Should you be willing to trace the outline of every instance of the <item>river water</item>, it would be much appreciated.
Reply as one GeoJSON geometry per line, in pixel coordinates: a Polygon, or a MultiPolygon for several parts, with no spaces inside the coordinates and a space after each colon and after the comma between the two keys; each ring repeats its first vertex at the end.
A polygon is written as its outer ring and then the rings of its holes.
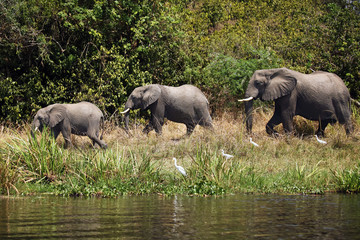
{"type": "Polygon", "coordinates": [[[317,196],[307,195],[238,195],[222,197],[199,197],[177,196],[170,197],[156,196],[131,196],[114,199],[88,198],[34,197],[0,197],[0,239],[104,239],[108,238],[119,239],[360,239],[360,195],[346,195],[330,194],[317,196]]]}

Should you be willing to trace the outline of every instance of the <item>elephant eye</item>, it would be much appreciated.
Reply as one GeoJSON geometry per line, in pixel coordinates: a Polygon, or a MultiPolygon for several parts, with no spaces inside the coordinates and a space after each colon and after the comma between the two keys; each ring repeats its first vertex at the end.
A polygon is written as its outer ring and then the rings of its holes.
{"type": "Polygon", "coordinates": [[[260,86],[264,85],[264,82],[259,80],[255,80],[255,84],[256,86],[260,86]]]}

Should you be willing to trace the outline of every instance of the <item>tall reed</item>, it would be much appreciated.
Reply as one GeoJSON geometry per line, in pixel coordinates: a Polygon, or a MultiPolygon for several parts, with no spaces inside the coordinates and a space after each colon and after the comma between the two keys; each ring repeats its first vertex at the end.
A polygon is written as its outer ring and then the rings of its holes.
{"type": "Polygon", "coordinates": [[[53,177],[55,177],[65,172],[66,162],[69,157],[66,151],[63,150],[56,142],[49,132],[45,130],[41,136],[39,142],[36,138],[32,138],[28,133],[27,138],[23,138],[15,134],[7,144],[8,148],[7,148],[9,156],[15,161],[15,166],[17,166],[21,175],[25,177],[23,181],[27,182],[34,181],[38,182],[47,181],[51,181],[53,177]]]}

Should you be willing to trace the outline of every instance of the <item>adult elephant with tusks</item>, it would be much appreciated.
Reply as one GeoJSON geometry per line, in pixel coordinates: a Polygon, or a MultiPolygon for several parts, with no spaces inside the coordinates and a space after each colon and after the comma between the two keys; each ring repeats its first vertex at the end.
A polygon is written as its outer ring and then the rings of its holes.
{"type": "Polygon", "coordinates": [[[285,132],[289,133],[293,131],[293,116],[299,115],[307,119],[319,121],[319,127],[316,134],[322,136],[324,135],[324,130],[328,124],[338,122],[345,125],[346,134],[350,134],[353,130],[351,119],[350,100],[351,100],[349,92],[341,78],[334,74],[326,72],[314,72],[310,74],[305,74],[284,68],[274,69],[259,70],[255,71],[250,80],[245,94],[245,98],[238,101],[245,101],[246,121],[247,132],[251,132],[252,128],[252,120],[253,100],[258,98],[264,101],[275,100],[275,113],[266,125],[266,133],[271,134],[276,133],[273,128],[282,122],[285,132]]]}
{"type": "Polygon", "coordinates": [[[71,133],[83,136],[88,136],[93,141],[93,145],[97,144],[103,148],[107,148],[107,144],[102,139],[102,134],[99,138],[100,127],[103,126],[104,118],[103,114],[99,108],[93,104],[88,102],[79,102],[81,103],[69,104],[53,104],[38,110],[32,123],[31,132],[32,137],[35,137],[35,131],[42,131],[45,125],[50,129],[55,140],[61,132],[65,141],[65,148],[72,145],[71,140],[71,133]]]}
{"type": "Polygon", "coordinates": [[[128,98],[127,102],[125,104],[125,111],[121,113],[125,114],[125,129],[128,130],[129,120],[129,109],[140,109],[145,110],[149,109],[151,112],[151,119],[144,129],[143,132],[147,134],[154,128],[157,134],[162,134],[162,127],[164,123],[164,118],[179,123],[184,123],[187,128],[187,135],[191,134],[197,124],[207,127],[212,128],[212,120],[208,110],[209,104],[205,96],[197,87],[190,85],[183,85],[178,87],[174,87],[155,84],[143,86],[134,89],[128,98]]]}

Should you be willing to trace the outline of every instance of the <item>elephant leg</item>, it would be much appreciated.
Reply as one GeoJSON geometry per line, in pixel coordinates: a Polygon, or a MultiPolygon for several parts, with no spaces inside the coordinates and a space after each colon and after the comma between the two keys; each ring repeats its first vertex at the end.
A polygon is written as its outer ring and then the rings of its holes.
{"type": "Polygon", "coordinates": [[[67,147],[72,146],[71,139],[71,131],[65,130],[63,129],[61,132],[65,141],[65,148],[69,148],[67,147]]]}
{"type": "Polygon", "coordinates": [[[320,120],[319,122],[319,126],[317,131],[316,134],[318,136],[324,137],[324,133],[325,129],[329,123],[334,123],[337,121],[326,119],[328,120],[320,120]]]}
{"type": "Polygon", "coordinates": [[[209,116],[206,118],[201,119],[201,121],[199,123],[200,126],[210,129],[214,129],[213,128],[212,120],[210,116],[209,116]]]}
{"type": "Polygon", "coordinates": [[[55,140],[56,140],[61,131],[59,128],[60,127],[55,126],[57,127],[52,128],[51,131],[52,134],[55,140]]]}
{"type": "Polygon", "coordinates": [[[160,103],[158,101],[158,103],[152,106],[151,109],[151,119],[149,123],[145,128],[143,132],[147,133],[154,129],[158,135],[161,135],[162,133],[162,127],[164,123],[165,110],[164,106],[160,103]]]}
{"type": "Polygon", "coordinates": [[[150,121],[145,127],[143,130],[143,133],[147,134],[154,129],[152,122],[150,121]]]}
{"type": "Polygon", "coordinates": [[[351,121],[351,110],[349,107],[351,106],[344,106],[340,104],[336,104],[338,105],[335,105],[335,110],[336,118],[340,124],[344,124],[346,133],[348,135],[352,133],[354,129],[353,130],[353,125],[351,121]]]}
{"type": "Polygon", "coordinates": [[[71,127],[70,123],[65,120],[64,120],[62,124],[60,126],[61,132],[65,141],[65,148],[69,148],[67,147],[72,146],[71,139],[71,127]]]}
{"type": "Polygon", "coordinates": [[[152,118],[152,120],[153,126],[157,134],[160,135],[162,134],[162,127],[164,123],[164,118],[162,117],[158,117],[154,115],[152,118]]]}
{"type": "Polygon", "coordinates": [[[190,123],[186,123],[188,124],[185,124],[187,128],[187,132],[186,135],[189,136],[191,135],[194,130],[194,129],[196,125],[197,124],[190,123]]]}
{"type": "Polygon", "coordinates": [[[97,143],[101,148],[105,149],[107,148],[107,144],[103,141],[98,138],[100,137],[95,135],[97,134],[91,134],[87,136],[92,140],[94,148],[96,145],[97,143]]]}
{"type": "Polygon", "coordinates": [[[211,121],[206,122],[203,126],[202,124],[202,126],[211,131],[215,130],[214,129],[214,128],[211,121]]]}
{"type": "MultiPolygon", "coordinates": [[[[99,131],[97,130],[96,129],[95,134],[96,138],[102,140],[102,138],[99,138],[100,134],[99,136],[99,131]]],[[[93,145],[97,144],[96,141],[93,140],[93,145]]]]}
{"type": "Polygon", "coordinates": [[[296,94],[291,94],[281,98],[277,101],[279,112],[280,110],[281,121],[283,125],[284,131],[288,134],[293,132],[293,117],[295,116],[296,102],[296,94]]]}
{"type": "Polygon", "coordinates": [[[289,115],[288,113],[284,113],[283,115],[282,113],[282,120],[283,126],[285,133],[292,133],[293,131],[293,116],[289,115]]]}
{"type": "Polygon", "coordinates": [[[354,131],[353,126],[350,119],[346,121],[345,124],[345,130],[347,135],[350,135],[353,131],[353,129],[354,131]]]}
{"type": "Polygon", "coordinates": [[[97,121],[94,121],[90,122],[86,135],[92,140],[93,146],[94,147],[96,147],[96,144],[100,146],[101,148],[105,149],[107,148],[107,144],[99,138],[99,127],[100,127],[98,122],[97,121]]]}
{"type": "Polygon", "coordinates": [[[280,124],[281,122],[281,117],[279,115],[275,113],[266,125],[266,132],[270,135],[278,133],[274,130],[274,127],[280,124]]]}
{"type": "Polygon", "coordinates": [[[280,109],[280,107],[276,101],[275,103],[275,109],[274,114],[267,124],[266,125],[266,132],[270,135],[276,134],[277,133],[274,129],[275,126],[279,125],[282,121],[280,109]]]}
{"type": "Polygon", "coordinates": [[[154,129],[155,130],[157,134],[161,135],[162,133],[162,126],[164,121],[162,118],[162,120],[155,117],[152,117],[152,119],[146,126],[143,130],[143,133],[147,134],[152,130],[154,129]]]}

